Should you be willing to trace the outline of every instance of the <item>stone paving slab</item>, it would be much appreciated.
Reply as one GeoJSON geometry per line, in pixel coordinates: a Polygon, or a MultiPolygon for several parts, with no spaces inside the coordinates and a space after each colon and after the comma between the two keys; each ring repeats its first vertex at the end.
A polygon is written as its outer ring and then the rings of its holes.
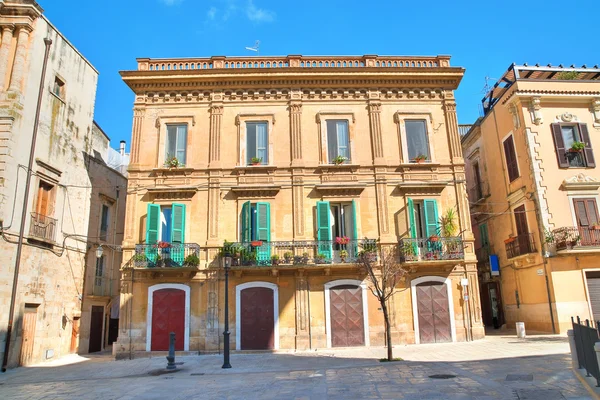
{"type": "Polygon", "coordinates": [[[558,336],[534,337],[519,341],[512,336],[498,336],[471,343],[462,343],[395,347],[395,354],[405,361],[382,364],[377,360],[385,355],[384,348],[360,348],[291,353],[261,354],[232,354],[232,370],[221,370],[222,355],[206,355],[180,357],[175,361],[182,362],[177,373],[149,375],[165,369],[166,361],[163,357],[116,361],[100,356],[85,357],[73,356],[69,359],[31,367],[12,370],[0,376],[0,399],[63,399],[67,398],[88,399],[184,399],[195,398],[218,399],[359,399],[515,399],[525,398],[549,400],[557,393],[563,398],[574,400],[591,398],[571,370],[566,338],[558,336]],[[511,375],[532,375],[533,380],[506,380],[511,375]],[[449,379],[430,379],[433,374],[451,374],[457,377],[449,379]]]}

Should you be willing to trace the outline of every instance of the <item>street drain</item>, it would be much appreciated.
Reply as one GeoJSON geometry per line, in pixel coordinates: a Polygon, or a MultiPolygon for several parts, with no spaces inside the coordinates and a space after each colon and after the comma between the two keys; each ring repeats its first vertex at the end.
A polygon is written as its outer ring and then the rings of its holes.
{"type": "Polygon", "coordinates": [[[434,379],[450,379],[458,377],[456,375],[446,374],[433,374],[435,375],[430,375],[429,378],[434,379]]]}

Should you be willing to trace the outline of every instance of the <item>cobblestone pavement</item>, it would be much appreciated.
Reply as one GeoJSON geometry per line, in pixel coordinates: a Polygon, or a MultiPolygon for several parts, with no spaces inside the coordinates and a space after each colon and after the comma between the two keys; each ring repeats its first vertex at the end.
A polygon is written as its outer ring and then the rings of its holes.
{"type": "Polygon", "coordinates": [[[12,370],[0,376],[0,399],[165,399],[186,399],[191,398],[214,399],[418,399],[587,399],[591,398],[572,372],[566,336],[534,336],[519,340],[512,336],[489,336],[484,340],[468,343],[398,346],[393,350],[403,361],[382,364],[377,360],[385,354],[384,348],[358,348],[289,353],[232,354],[232,370],[221,370],[222,356],[210,355],[178,357],[178,372],[165,373],[165,357],[145,358],[123,361],[112,361],[109,356],[72,356],[50,363],[12,370]],[[429,376],[436,375],[454,375],[448,379],[434,379],[429,376]]]}

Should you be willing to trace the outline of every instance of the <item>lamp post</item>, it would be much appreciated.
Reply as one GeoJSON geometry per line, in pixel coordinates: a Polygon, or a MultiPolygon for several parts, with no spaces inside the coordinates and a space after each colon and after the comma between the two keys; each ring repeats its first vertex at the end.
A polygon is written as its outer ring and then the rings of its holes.
{"type": "Polygon", "coordinates": [[[224,334],[223,332],[224,340],[224,362],[222,367],[223,369],[232,368],[230,361],[230,344],[229,319],[229,315],[228,308],[229,310],[228,282],[229,270],[230,270],[232,258],[228,254],[224,258],[225,284],[225,317],[224,334]]]}

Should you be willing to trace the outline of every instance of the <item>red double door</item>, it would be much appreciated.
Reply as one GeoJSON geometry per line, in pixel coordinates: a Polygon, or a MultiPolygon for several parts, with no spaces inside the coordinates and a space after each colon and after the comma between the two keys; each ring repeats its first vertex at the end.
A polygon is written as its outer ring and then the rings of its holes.
{"type": "Polygon", "coordinates": [[[184,350],[185,320],[185,291],[177,289],[163,289],[153,292],[151,350],[154,351],[167,351],[169,348],[169,336],[170,332],[175,332],[176,337],[175,346],[175,350],[181,351],[184,350]]]}

